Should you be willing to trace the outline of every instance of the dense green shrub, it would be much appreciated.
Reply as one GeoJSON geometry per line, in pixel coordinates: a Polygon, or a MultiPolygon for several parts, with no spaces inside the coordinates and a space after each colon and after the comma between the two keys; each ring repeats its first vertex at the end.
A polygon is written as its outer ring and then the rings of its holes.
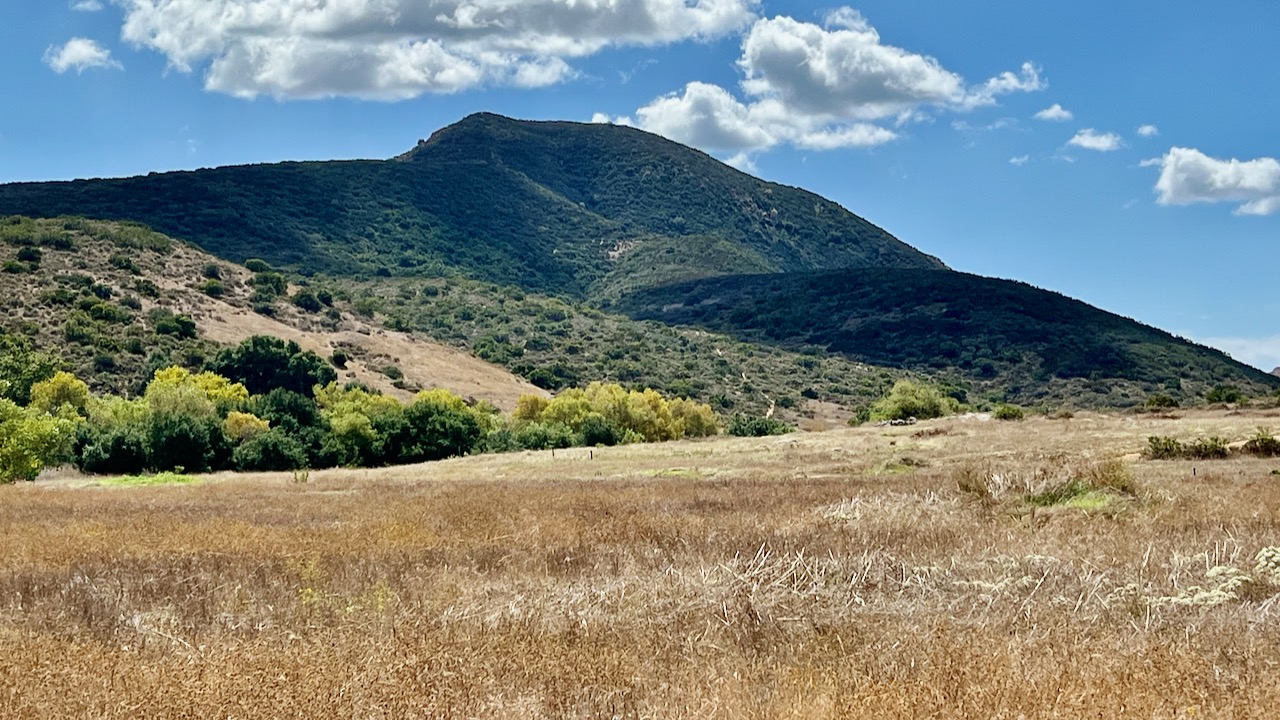
{"type": "Polygon", "coordinates": [[[300,441],[279,429],[273,429],[267,432],[252,436],[235,448],[232,458],[233,466],[240,471],[285,471],[308,467],[308,458],[306,450],[300,441]]]}
{"type": "Polygon", "coordinates": [[[1226,439],[1211,436],[1187,443],[1184,447],[1185,456],[1192,459],[1222,459],[1229,457],[1229,450],[1226,439]]]}
{"type": "Polygon", "coordinates": [[[219,298],[225,295],[226,289],[222,282],[217,279],[208,279],[199,286],[199,290],[206,295],[213,298],[219,298]]]}
{"type": "Polygon", "coordinates": [[[231,456],[231,447],[222,430],[222,425],[214,418],[202,417],[176,412],[155,413],[151,418],[147,428],[146,448],[148,468],[154,471],[172,471],[182,467],[184,472],[201,473],[226,467],[231,456]]]}
{"type": "Polygon", "coordinates": [[[592,412],[583,417],[578,433],[578,444],[585,446],[613,446],[622,442],[624,434],[617,426],[598,413],[592,412]]]}
{"type": "Polygon", "coordinates": [[[244,262],[244,267],[254,273],[272,272],[272,267],[266,262],[257,258],[250,258],[244,262]]]}
{"type": "Polygon", "coordinates": [[[167,335],[182,339],[196,338],[197,328],[195,321],[189,316],[184,314],[175,314],[166,308],[154,308],[148,316],[154,332],[160,335],[167,335]]]}
{"type": "Polygon", "coordinates": [[[1224,438],[1213,436],[1197,439],[1190,442],[1184,443],[1174,438],[1153,436],[1148,439],[1148,448],[1144,453],[1151,459],[1198,459],[1202,460],[1227,458],[1230,453],[1227,442],[1224,438]]]}
{"type": "Polygon", "coordinates": [[[1227,385],[1221,384],[1214,387],[1206,393],[1205,398],[1207,402],[1212,404],[1225,403],[1237,403],[1242,400],[1243,395],[1240,389],[1232,385],[1227,385]]]}
{"type": "Polygon", "coordinates": [[[1156,393],[1147,398],[1143,405],[1150,409],[1169,409],[1179,407],[1178,401],[1170,395],[1163,393],[1156,393]]]}
{"type": "Polygon", "coordinates": [[[311,289],[307,288],[300,288],[293,296],[291,300],[294,305],[305,311],[314,313],[322,310],[325,306],[311,289]]]}
{"type": "Polygon", "coordinates": [[[1018,406],[1009,404],[1000,404],[992,414],[993,419],[1008,421],[1019,421],[1024,419],[1025,414],[1022,408],[1018,406]]]}
{"type": "Polygon", "coordinates": [[[793,427],[777,419],[758,416],[751,416],[743,414],[738,414],[731,419],[726,429],[727,434],[740,437],[760,437],[785,434],[794,431],[793,427]]]}
{"type": "Polygon", "coordinates": [[[870,411],[870,419],[876,421],[906,420],[910,418],[921,420],[941,417],[955,412],[958,408],[958,403],[955,399],[942,394],[940,390],[931,386],[908,380],[899,380],[893,387],[888,394],[873,404],[870,411]]]}
{"type": "Polygon", "coordinates": [[[1184,448],[1182,443],[1175,438],[1162,436],[1150,436],[1148,440],[1148,447],[1144,454],[1149,458],[1155,460],[1172,459],[1178,459],[1184,456],[1184,448]]]}
{"type": "Polygon", "coordinates": [[[19,249],[16,256],[18,260],[29,263],[38,264],[43,260],[43,254],[38,248],[26,246],[19,249]]]}
{"type": "Polygon", "coordinates": [[[1270,431],[1264,428],[1258,428],[1257,433],[1244,444],[1243,451],[1250,454],[1261,457],[1280,457],[1280,439],[1275,438],[1270,431]]]}
{"type": "Polygon", "coordinates": [[[539,422],[531,422],[520,427],[515,434],[516,443],[523,449],[530,450],[541,450],[566,448],[574,446],[574,438],[572,430],[562,423],[556,422],[545,423],[539,422]]]}
{"type": "Polygon", "coordinates": [[[208,370],[245,385],[251,394],[262,394],[278,388],[306,395],[312,395],[314,385],[326,385],[337,379],[337,374],[331,365],[314,352],[304,350],[295,342],[268,336],[251,336],[234,347],[221,349],[206,365],[208,370]]]}
{"type": "Polygon", "coordinates": [[[80,430],[77,439],[76,464],[83,472],[94,474],[128,475],[140,473],[147,467],[147,435],[144,427],[136,425],[127,425],[109,428],[99,428],[87,425],[80,430]]]}

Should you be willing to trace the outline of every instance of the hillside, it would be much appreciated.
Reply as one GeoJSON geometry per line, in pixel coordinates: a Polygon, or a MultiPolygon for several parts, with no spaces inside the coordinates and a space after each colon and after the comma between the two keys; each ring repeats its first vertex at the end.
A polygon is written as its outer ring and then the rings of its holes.
{"type": "Polygon", "coordinates": [[[339,375],[345,381],[360,382],[403,398],[418,388],[442,387],[510,410],[520,395],[542,391],[510,373],[456,349],[378,327],[350,311],[350,304],[338,298],[331,307],[308,312],[282,297],[270,302],[254,298],[253,273],[141,226],[79,219],[33,220],[13,217],[0,220],[0,281],[4,289],[0,304],[5,315],[0,330],[32,339],[37,347],[58,354],[74,372],[100,391],[137,395],[154,370],[172,363],[196,368],[219,348],[260,333],[294,341],[326,358],[339,349],[350,357],[339,375]]]}
{"type": "MultiPolygon", "coordinates": [[[[713,403],[723,412],[778,410],[790,419],[845,417],[905,372],[929,374],[971,402],[1127,407],[1158,393],[1196,402],[1215,384],[1233,384],[1250,393],[1268,393],[1280,380],[1170,335],[1025,284],[959,274],[848,211],[807,191],[757,180],[702,153],[636,129],[598,124],[521,121],[480,113],[444,128],[395,159],[242,166],[106,180],[0,185],[0,212],[46,217],[71,214],[146,225],[232,263],[260,257],[302,282],[347,292],[342,318],[368,331],[379,324],[455,346],[550,390],[599,379],[663,388],[713,403]]],[[[204,338],[225,340],[262,318],[246,288],[234,323],[205,323],[204,338]]],[[[309,322],[317,347],[349,342],[327,325],[287,307],[285,316],[309,322]]],[[[402,344],[381,350],[372,367],[390,368],[413,339],[401,334],[402,344]]],[[[419,384],[447,375],[458,362],[420,367],[419,384]]],[[[116,362],[137,375],[145,359],[107,349],[116,362]]],[[[139,255],[137,271],[171,278],[171,272],[139,255]]],[[[83,365],[110,374],[94,353],[74,349],[83,365]]]]}
{"type": "Polygon", "coordinates": [[[717,274],[876,266],[941,267],[940,263],[837,205],[805,191],[762,181],[731,169],[700,152],[631,128],[589,124],[526,122],[490,115],[474,115],[440,131],[400,158],[384,161],[282,163],[157,174],[134,178],[0,185],[0,213],[45,217],[72,215],[139,222],[236,262],[255,256],[302,274],[435,276],[453,274],[560,295],[585,298],[600,287],[631,284],[611,271],[628,263],[655,266],[671,254],[681,258],[645,280],[651,283],[717,274]]]}
{"type": "Polygon", "coordinates": [[[615,308],[635,317],[727,333],[746,341],[792,348],[815,346],[864,363],[960,376],[972,384],[976,396],[992,396],[1027,404],[1075,402],[1088,406],[1130,406],[1157,392],[1185,401],[1197,400],[1216,383],[1232,383],[1260,394],[1280,386],[1276,377],[1235,361],[1220,351],[1201,346],[1064,296],[1019,283],[948,271],[876,269],[870,270],[765,275],[715,278],[639,291],[623,299],[615,308]]]}

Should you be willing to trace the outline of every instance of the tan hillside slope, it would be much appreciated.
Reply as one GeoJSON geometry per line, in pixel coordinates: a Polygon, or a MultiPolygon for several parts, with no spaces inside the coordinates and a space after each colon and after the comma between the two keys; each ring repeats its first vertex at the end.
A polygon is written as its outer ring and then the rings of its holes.
{"type": "Polygon", "coordinates": [[[292,341],[328,359],[338,350],[349,358],[338,374],[342,382],[358,382],[404,398],[419,390],[439,387],[510,410],[520,395],[544,392],[511,373],[457,349],[379,327],[377,318],[357,315],[339,293],[330,293],[318,283],[306,290],[327,299],[308,312],[288,299],[302,288],[292,286],[273,302],[255,298],[255,272],[213,257],[196,248],[132,224],[69,219],[35,220],[8,218],[0,221],[0,311],[4,311],[3,329],[31,337],[37,346],[64,356],[75,371],[98,388],[124,392],[135,391],[159,362],[197,365],[225,345],[235,344],[253,335],[269,335],[292,341]],[[181,326],[183,316],[194,322],[193,329],[181,326]]]}

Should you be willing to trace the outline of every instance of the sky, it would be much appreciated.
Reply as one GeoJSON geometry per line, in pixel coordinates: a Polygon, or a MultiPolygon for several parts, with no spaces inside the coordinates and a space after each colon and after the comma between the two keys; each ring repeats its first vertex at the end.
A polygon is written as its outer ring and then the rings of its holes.
{"type": "Polygon", "coordinates": [[[701,149],[749,173],[824,195],[960,271],[1025,281],[1212,346],[1267,371],[1280,365],[1280,299],[1275,291],[1280,251],[1280,45],[1280,4],[1271,0],[1041,3],[1022,0],[869,0],[850,5],[762,0],[8,0],[0,11],[0,182],[106,177],[259,162],[393,157],[437,129],[481,110],[522,118],[630,124],[701,149]]]}

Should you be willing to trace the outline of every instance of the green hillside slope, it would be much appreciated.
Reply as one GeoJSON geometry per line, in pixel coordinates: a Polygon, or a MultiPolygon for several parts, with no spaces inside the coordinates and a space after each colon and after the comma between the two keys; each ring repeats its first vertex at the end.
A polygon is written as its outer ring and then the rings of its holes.
{"type": "Polygon", "coordinates": [[[956,373],[972,382],[979,392],[1003,393],[1008,399],[1026,403],[1071,400],[1087,405],[1132,406],[1156,391],[1186,400],[1197,398],[1216,383],[1233,383],[1261,393],[1280,385],[1276,377],[1237,362],[1219,352],[1063,296],[1021,283],[946,271],[876,269],[871,270],[715,278],[639,291],[624,298],[614,308],[640,318],[727,332],[744,340],[790,347],[818,346],[865,363],[933,372],[956,373]]]}
{"type": "Polygon", "coordinates": [[[233,261],[259,256],[277,265],[305,273],[429,276],[450,274],[574,297],[585,297],[608,275],[613,285],[631,286],[610,274],[625,257],[682,252],[697,262],[679,264],[679,275],[658,273],[653,282],[729,273],[874,266],[941,267],[940,263],[836,205],[807,192],[758,180],[721,164],[702,153],[634,129],[602,125],[517,121],[493,115],[475,115],[440,131],[406,155],[393,160],[293,163],[232,167],[121,179],[0,185],[0,213],[48,217],[70,214],[140,222],[233,261]]]}

